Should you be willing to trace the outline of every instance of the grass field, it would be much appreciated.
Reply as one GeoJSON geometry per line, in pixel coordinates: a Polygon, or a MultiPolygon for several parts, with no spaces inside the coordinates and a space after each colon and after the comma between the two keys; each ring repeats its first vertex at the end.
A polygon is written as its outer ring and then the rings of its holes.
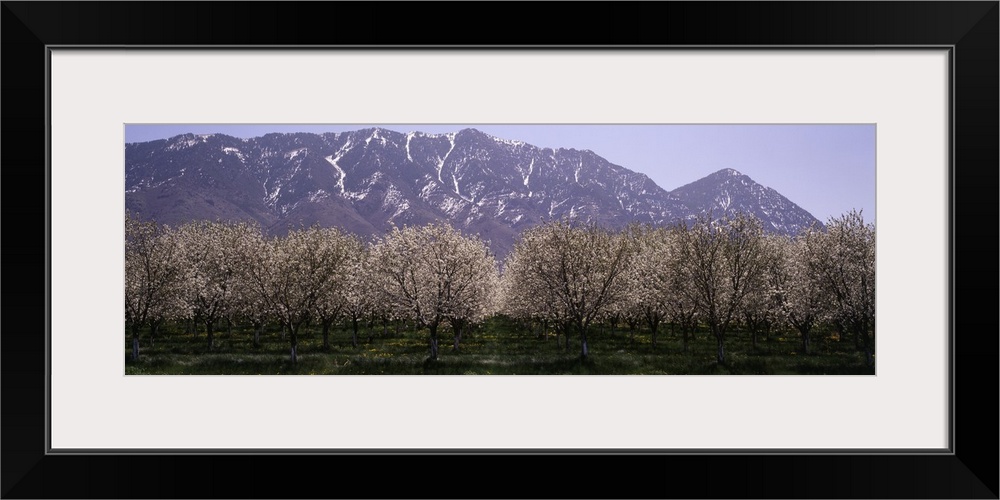
{"type": "Polygon", "coordinates": [[[541,338],[500,318],[496,318],[463,337],[458,351],[452,351],[452,338],[447,330],[440,332],[440,352],[437,360],[429,360],[428,332],[405,329],[396,334],[392,326],[384,334],[381,326],[374,328],[370,342],[368,329],[359,332],[358,347],[352,347],[350,333],[340,328],[331,331],[329,350],[323,350],[320,329],[303,328],[299,336],[298,363],[290,363],[289,342],[274,331],[267,331],[261,338],[261,347],[254,348],[250,330],[233,327],[233,333],[216,332],[214,349],[208,349],[205,333],[184,335],[178,328],[164,327],[152,346],[145,334],[141,337],[140,359],[132,362],[130,338],[124,345],[125,374],[194,375],[359,375],[380,374],[403,375],[530,375],[583,374],[606,375],[651,374],[713,375],[717,374],[766,375],[874,374],[874,369],[865,366],[864,358],[849,340],[839,341],[818,331],[814,336],[810,355],[802,354],[800,338],[790,332],[759,339],[757,349],[753,349],[748,334],[736,332],[726,335],[726,364],[720,366],[715,360],[715,339],[705,332],[698,332],[696,340],[690,342],[688,352],[683,352],[680,335],[672,336],[668,327],[662,328],[655,350],[648,331],[637,331],[632,337],[625,329],[601,332],[596,328],[588,337],[589,357],[581,361],[579,339],[571,335],[569,351],[564,348],[564,337],[541,338]]]}

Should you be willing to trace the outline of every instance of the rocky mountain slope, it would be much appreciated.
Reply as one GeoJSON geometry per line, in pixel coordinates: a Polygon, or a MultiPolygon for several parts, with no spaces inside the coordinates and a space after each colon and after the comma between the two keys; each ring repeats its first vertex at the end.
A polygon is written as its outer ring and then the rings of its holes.
{"type": "Polygon", "coordinates": [[[522,142],[500,139],[470,128],[447,134],[401,133],[377,127],[348,132],[320,134],[271,134],[246,140],[224,135],[183,135],[164,140],[125,145],[126,208],[165,224],[179,224],[193,219],[256,220],[270,233],[281,234],[301,225],[335,226],[367,236],[382,234],[394,225],[419,224],[445,219],[468,234],[479,234],[499,256],[506,255],[520,231],[541,221],[571,216],[618,228],[632,222],[667,224],[690,219],[710,208],[714,215],[740,210],[757,214],[771,232],[793,234],[817,219],[776,192],[731,169],[723,170],[668,193],[645,175],[613,164],[589,150],[539,148],[522,142]]]}

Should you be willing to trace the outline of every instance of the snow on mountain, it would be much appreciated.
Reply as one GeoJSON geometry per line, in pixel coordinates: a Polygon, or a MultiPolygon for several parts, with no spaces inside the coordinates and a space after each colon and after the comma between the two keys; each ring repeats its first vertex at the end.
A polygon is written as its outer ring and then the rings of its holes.
{"type": "Polygon", "coordinates": [[[741,213],[751,213],[761,220],[766,231],[779,234],[794,235],[813,224],[823,226],[820,221],[773,189],[759,184],[736,170],[727,168],[718,171],[694,182],[678,188],[670,192],[671,196],[682,202],[692,210],[692,217],[696,214],[710,212],[714,218],[741,213]]]}
{"type": "Polygon", "coordinates": [[[393,225],[420,224],[445,219],[465,232],[482,236],[499,256],[506,255],[519,231],[545,220],[570,216],[618,228],[632,222],[667,224],[690,219],[703,210],[748,211],[763,219],[768,230],[791,235],[816,219],[773,190],[759,185],[733,169],[722,171],[668,193],[644,175],[613,164],[589,150],[539,148],[523,142],[496,138],[471,128],[447,134],[401,133],[376,127],[348,132],[321,134],[271,134],[246,140],[223,135],[182,135],[170,139],[126,144],[126,207],[165,224],[178,224],[196,219],[256,220],[272,233],[280,234],[300,225],[336,226],[364,235],[380,235],[393,225]]]}

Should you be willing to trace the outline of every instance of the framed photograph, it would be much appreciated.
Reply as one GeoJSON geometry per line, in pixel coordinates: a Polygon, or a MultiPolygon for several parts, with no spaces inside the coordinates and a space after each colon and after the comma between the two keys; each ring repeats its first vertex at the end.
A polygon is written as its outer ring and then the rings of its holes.
{"type": "MultiPolygon", "coordinates": [[[[557,455],[609,470],[565,491],[561,480],[527,496],[563,495],[729,497],[997,497],[996,429],[976,426],[971,416],[995,421],[996,356],[997,338],[965,306],[975,293],[996,304],[996,226],[988,217],[997,207],[997,2],[840,4],[657,4],[673,14],[654,28],[646,7],[612,8],[624,33],[660,33],[649,40],[623,33],[616,47],[583,40],[573,45],[485,45],[473,34],[460,45],[440,45],[432,38],[375,38],[363,30],[321,35],[352,15],[373,16],[373,5],[338,5],[334,22],[321,22],[317,4],[108,4],[5,2],[3,8],[5,89],[3,158],[9,185],[46,186],[8,203],[8,226],[36,232],[40,222],[17,214],[44,215],[45,236],[33,254],[16,242],[4,247],[44,262],[44,290],[8,300],[8,320],[23,320],[4,334],[4,496],[296,496],[285,475],[310,460],[349,471],[357,481],[384,485],[377,471],[390,466],[409,480],[367,496],[413,496],[407,484],[444,473],[472,455],[494,455],[513,474],[519,466],[557,455]],[[123,210],[126,206],[125,144],[137,124],[305,126],[398,124],[691,126],[726,125],[862,126],[874,132],[877,251],[877,372],[864,376],[443,376],[128,376],[122,357],[123,210]],[[197,489],[197,478],[176,471],[205,468],[224,472],[210,492],[197,489]],[[653,480],[623,486],[616,477],[635,467],[653,467],[653,480]],[[252,484],[229,476],[252,461],[283,474],[255,474],[252,484]],[[91,470],[85,482],[45,480],[73,469],[91,470]],[[715,18],[704,31],[694,32],[680,19],[715,18]],[[693,491],[664,489],[680,476],[699,485],[693,491]],[[103,463],[128,454],[125,469],[78,464],[103,463]],[[222,28],[199,32],[209,18],[222,28]],[[719,481],[719,473],[748,480],[719,481]]],[[[587,25],[609,14],[586,4],[571,15],[587,25]]],[[[498,484],[486,496],[526,496],[517,485],[498,484]]],[[[412,19],[421,8],[402,5],[385,18],[412,19]]]]}

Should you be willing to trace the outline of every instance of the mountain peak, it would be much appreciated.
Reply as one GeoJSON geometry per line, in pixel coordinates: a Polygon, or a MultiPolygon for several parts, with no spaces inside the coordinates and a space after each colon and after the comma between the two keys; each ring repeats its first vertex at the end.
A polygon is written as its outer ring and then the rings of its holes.
{"type": "Polygon", "coordinates": [[[739,213],[747,213],[752,214],[764,222],[766,231],[794,235],[814,223],[821,223],[817,219],[770,187],[763,186],[744,174],[734,169],[724,168],[696,181],[669,192],[672,197],[682,202],[696,213],[712,213],[714,218],[739,213]]]}
{"type": "Polygon", "coordinates": [[[735,177],[741,176],[745,175],[735,169],[729,168],[724,168],[710,175],[712,177],[735,177]]]}
{"type": "Polygon", "coordinates": [[[463,137],[467,136],[472,137],[490,137],[489,135],[475,128],[464,128],[454,133],[455,137],[463,137]]]}

